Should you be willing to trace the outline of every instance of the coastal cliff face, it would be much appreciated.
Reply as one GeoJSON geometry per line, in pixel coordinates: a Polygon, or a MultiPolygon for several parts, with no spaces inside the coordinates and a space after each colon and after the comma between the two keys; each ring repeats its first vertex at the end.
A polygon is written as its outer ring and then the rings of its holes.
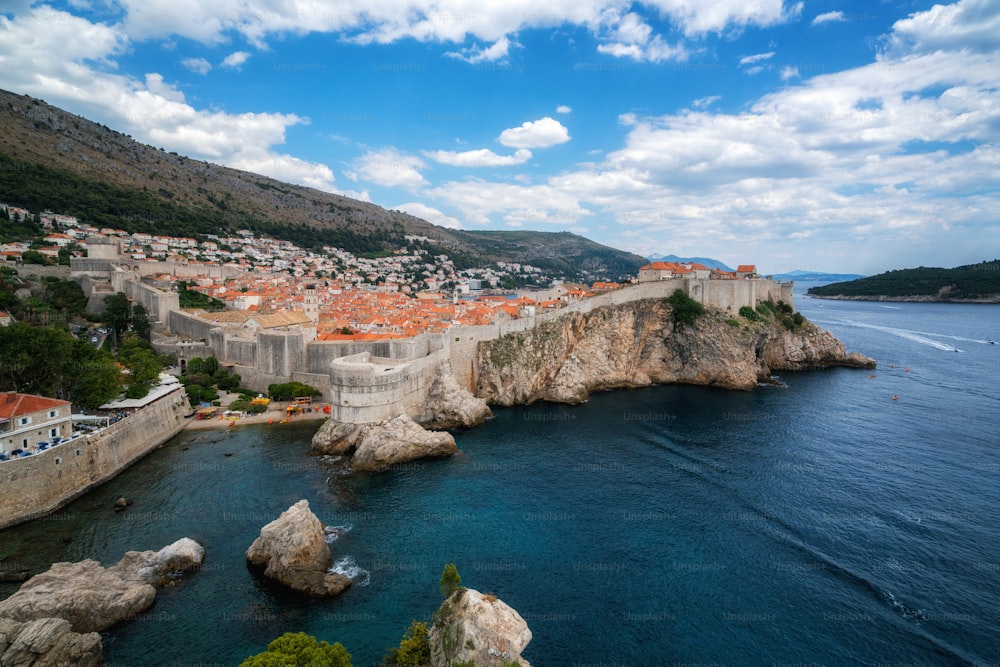
{"type": "Polygon", "coordinates": [[[595,390],[673,383],[707,385],[748,391],[777,371],[807,370],[837,366],[873,368],[876,362],[862,355],[848,354],[841,343],[829,333],[807,322],[795,331],[788,330],[775,318],[753,323],[710,308],[691,325],[674,326],[671,307],[660,299],[648,299],[595,309],[588,313],[571,313],[526,331],[479,343],[477,363],[476,394],[490,404],[508,406],[543,400],[572,403],[581,402],[595,390]]]}

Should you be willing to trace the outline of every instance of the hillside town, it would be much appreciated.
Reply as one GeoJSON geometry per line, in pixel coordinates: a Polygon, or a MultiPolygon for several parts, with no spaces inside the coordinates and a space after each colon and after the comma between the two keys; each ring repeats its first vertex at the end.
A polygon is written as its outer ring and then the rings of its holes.
{"type": "MultiPolygon", "coordinates": [[[[410,337],[425,332],[439,333],[454,325],[479,325],[552,311],[570,303],[621,287],[621,283],[597,281],[589,285],[554,282],[538,268],[525,264],[498,262],[491,266],[458,270],[446,254],[432,255],[423,248],[404,249],[385,257],[365,258],[335,247],[324,247],[322,253],[303,249],[286,240],[260,237],[245,229],[226,236],[209,235],[200,240],[95,227],[70,216],[49,211],[34,212],[0,203],[0,213],[15,221],[36,220],[44,230],[43,245],[22,241],[0,244],[0,258],[14,264],[24,262],[26,253],[34,252],[53,262],[63,253],[79,257],[87,256],[88,239],[114,240],[122,260],[140,269],[146,283],[171,292],[187,289],[201,293],[222,309],[203,313],[212,323],[256,329],[302,325],[315,325],[317,340],[366,340],[410,337]],[[172,266],[183,266],[184,272],[168,270],[172,266]],[[162,273],[148,270],[162,265],[162,273]]],[[[686,277],[732,280],[757,276],[754,265],[742,265],[733,273],[693,263],[654,262],[641,268],[634,282],[686,277]]]]}

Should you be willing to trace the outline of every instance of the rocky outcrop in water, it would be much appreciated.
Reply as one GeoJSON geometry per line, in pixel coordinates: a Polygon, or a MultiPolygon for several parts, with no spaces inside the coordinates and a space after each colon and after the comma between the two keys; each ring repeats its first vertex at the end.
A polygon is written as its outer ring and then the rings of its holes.
{"type": "Polygon", "coordinates": [[[514,609],[492,595],[485,595],[475,590],[460,588],[447,598],[435,615],[433,625],[428,635],[432,667],[442,667],[460,663],[480,665],[519,663],[524,667],[531,667],[529,663],[521,657],[521,653],[532,639],[532,634],[525,621],[514,609]]]}
{"type": "Polygon", "coordinates": [[[390,420],[363,424],[344,424],[328,419],[313,437],[311,452],[318,454],[343,454],[352,453],[351,466],[357,470],[381,471],[399,464],[423,458],[449,456],[457,453],[458,449],[453,436],[446,432],[428,431],[404,414],[390,420]]]}
{"type": "Polygon", "coordinates": [[[308,500],[301,500],[281,514],[279,518],[263,527],[259,536],[246,552],[246,558],[253,565],[264,567],[264,575],[296,590],[318,596],[330,596],[339,594],[351,584],[351,579],[341,574],[328,571],[332,564],[332,554],[325,539],[324,526],[310,510],[308,500]]]}
{"type": "Polygon", "coordinates": [[[31,578],[15,593],[0,604],[0,665],[34,666],[53,665],[99,665],[103,659],[100,632],[122,621],[135,617],[153,604],[157,590],[174,580],[182,573],[199,567],[204,559],[205,549],[192,539],[184,538],[158,551],[129,552],[114,566],[105,569],[95,560],[86,560],[75,563],[54,563],[50,569],[31,578]]]}
{"type": "Polygon", "coordinates": [[[792,332],[776,318],[754,323],[711,308],[691,325],[674,326],[671,307],[661,299],[647,299],[593,309],[587,313],[572,312],[523,332],[480,343],[476,363],[476,394],[491,404],[508,406],[543,400],[574,403],[584,401],[592,391],[622,387],[634,387],[671,383],[706,385],[746,390],[769,380],[774,371],[815,369],[836,366],[872,368],[876,362],[860,355],[848,354],[832,335],[807,322],[792,332]]]}

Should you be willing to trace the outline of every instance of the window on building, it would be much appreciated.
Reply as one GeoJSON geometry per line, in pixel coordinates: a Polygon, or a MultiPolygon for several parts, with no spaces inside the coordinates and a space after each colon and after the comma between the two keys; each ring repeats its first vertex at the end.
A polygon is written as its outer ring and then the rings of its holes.
{"type": "Polygon", "coordinates": [[[56,458],[55,459],[55,465],[60,465],[62,461],[62,459],[58,457],[56,458]]]}
{"type": "Polygon", "coordinates": [[[27,425],[31,423],[31,417],[21,417],[18,422],[20,426],[22,426],[27,425]]]}
{"type": "Polygon", "coordinates": [[[54,418],[57,416],[58,412],[57,410],[51,410],[47,413],[49,418],[54,418]]]}
{"type": "Polygon", "coordinates": [[[28,448],[28,439],[26,438],[25,437],[22,441],[22,448],[24,449],[28,448]]]}
{"type": "Polygon", "coordinates": [[[58,436],[59,434],[59,429],[57,428],[51,428],[49,432],[50,439],[58,436]]]}

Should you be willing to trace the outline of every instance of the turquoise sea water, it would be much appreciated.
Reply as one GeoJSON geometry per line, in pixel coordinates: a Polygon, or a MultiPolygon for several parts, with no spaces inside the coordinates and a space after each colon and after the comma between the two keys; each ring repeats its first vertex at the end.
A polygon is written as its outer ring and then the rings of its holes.
{"type": "MultiPolygon", "coordinates": [[[[106,633],[106,659],[110,665],[234,665],[289,629],[344,643],[358,665],[374,665],[414,618],[428,618],[439,602],[437,583],[444,562],[456,563],[466,585],[496,594],[523,614],[535,636],[524,656],[535,665],[806,664],[847,665],[1000,665],[1000,355],[1000,309],[988,306],[813,301],[798,297],[799,309],[855,349],[878,359],[877,371],[839,370],[785,375],[785,387],[742,392],[679,386],[601,393],[579,406],[540,405],[500,410],[488,424],[455,435],[464,453],[449,460],[413,463],[384,474],[345,474],[342,464],[305,456],[315,424],[291,424],[183,434],[116,479],[46,520],[0,532],[0,567],[42,569],[54,561],[91,557],[112,564],[128,549],[154,549],[187,535],[206,545],[206,567],[161,593],[149,612],[106,633]],[[341,569],[356,574],[359,583],[334,600],[318,601],[287,593],[253,576],[242,556],[263,525],[302,497],[325,523],[341,527],[332,547],[341,569]],[[114,498],[124,495],[135,503],[124,513],[113,512],[114,498]]],[[[4,584],[0,597],[17,590],[4,584]]]]}

